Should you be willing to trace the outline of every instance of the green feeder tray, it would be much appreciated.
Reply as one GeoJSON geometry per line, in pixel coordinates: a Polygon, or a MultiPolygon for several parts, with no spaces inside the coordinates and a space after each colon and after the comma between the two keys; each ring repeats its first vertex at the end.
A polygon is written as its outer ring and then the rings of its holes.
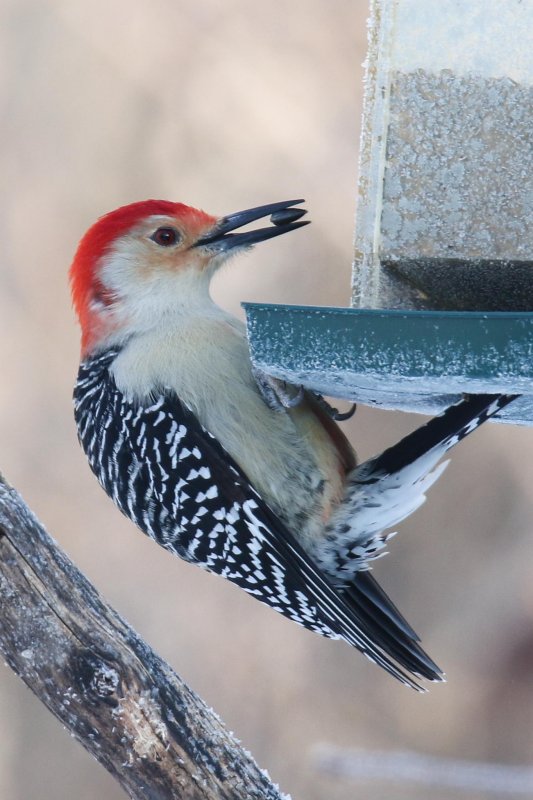
{"type": "Polygon", "coordinates": [[[510,393],[523,395],[498,414],[497,421],[533,426],[533,312],[513,312],[404,311],[244,303],[252,361],[257,367],[274,376],[306,387],[322,394],[385,408],[430,414],[438,413],[459,400],[463,393],[510,393]]]}

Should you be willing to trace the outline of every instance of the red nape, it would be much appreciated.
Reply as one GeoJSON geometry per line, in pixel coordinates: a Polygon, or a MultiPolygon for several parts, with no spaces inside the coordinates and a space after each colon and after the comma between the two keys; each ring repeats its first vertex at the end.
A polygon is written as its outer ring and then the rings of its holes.
{"type": "Polygon", "coordinates": [[[207,221],[215,218],[185,204],[162,200],[151,199],[123,206],[102,216],[88,230],[80,241],[69,271],[73,303],[82,331],[82,350],[86,349],[91,321],[90,300],[98,290],[99,283],[97,273],[98,263],[116,239],[132,228],[144,218],[154,215],[168,215],[182,219],[185,223],[190,218],[203,217],[207,221]]]}

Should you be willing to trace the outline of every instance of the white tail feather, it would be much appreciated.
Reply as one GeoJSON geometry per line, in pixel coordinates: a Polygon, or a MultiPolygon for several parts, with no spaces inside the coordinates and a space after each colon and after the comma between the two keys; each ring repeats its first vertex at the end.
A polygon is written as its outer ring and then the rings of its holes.
{"type": "Polygon", "coordinates": [[[321,546],[315,555],[320,564],[330,575],[334,575],[344,583],[352,579],[359,570],[370,568],[368,563],[385,554],[384,548],[387,541],[393,534],[386,534],[387,530],[401,522],[419,508],[426,501],[426,493],[442,474],[448,465],[450,460],[437,463],[446,450],[441,446],[433,449],[395,473],[375,476],[372,482],[358,480],[360,475],[366,477],[368,461],[355,469],[350,477],[344,499],[331,518],[327,528],[333,533],[321,546]]]}

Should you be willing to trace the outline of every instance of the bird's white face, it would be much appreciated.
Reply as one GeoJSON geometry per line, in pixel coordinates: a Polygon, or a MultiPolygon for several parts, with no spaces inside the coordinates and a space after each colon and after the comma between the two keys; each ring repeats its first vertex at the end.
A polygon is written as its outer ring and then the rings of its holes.
{"type": "Polygon", "coordinates": [[[153,315],[169,306],[176,307],[204,302],[212,275],[230,253],[197,245],[200,238],[215,229],[217,218],[208,217],[185,221],[169,216],[154,215],[142,220],[126,233],[114,240],[100,262],[98,277],[105,297],[94,296],[95,307],[106,302],[125,313],[131,312],[140,305],[149,305],[153,315]]]}
{"type": "Polygon", "coordinates": [[[215,229],[218,219],[191,208],[189,214],[180,216],[155,214],[141,218],[131,228],[112,239],[97,259],[87,294],[84,333],[89,341],[98,340],[102,345],[129,335],[130,331],[144,329],[168,314],[179,314],[180,310],[193,308],[209,302],[209,284],[214,272],[231,253],[197,245],[198,240],[215,229]]]}
{"type": "MultiPolygon", "coordinates": [[[[216,230],[219,220],[200,211],[185,218],[166,215],[151,215],[141,220],[126,233],[115,240],[111,245],[110,252],[123,254],[125,258],[137,263],[143,267],[136,275],[137,281],[150,276],[155,272],[175,272],[193,267],[201,271],[207,268],[213,256],[217,254],[215,250],[199,244],[202,239],[216,230]]],[[[121,277],[126,277],[124,272],[121,277]]]]}

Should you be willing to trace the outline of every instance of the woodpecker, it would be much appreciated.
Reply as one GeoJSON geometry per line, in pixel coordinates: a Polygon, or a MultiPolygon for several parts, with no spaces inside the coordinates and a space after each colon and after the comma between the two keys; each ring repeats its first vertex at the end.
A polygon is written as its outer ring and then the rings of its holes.
{"type": "Polygon", "coordinates": [[[466,398],[380,455],[358,466],[355,453],[324,402],[310,391],[287,385],[255,370],[250,361],[244,325],[214,303],[209,294],[210,279],[230,255],[305,225],[301,200],[276,203],[218,217],[177,202],[150,200],[126,205],[100,218],[81,239],[70,270],[73,303],[81,326],[81,362],[74,392],[75,417],[80,441],[94,474],[113,501],[143,532],[180,558],[224,577],[295,622],[328,638],[345,640],[406,685],[422,690],[421,680],[439,681],[444,674],[419,645],[420,639],[370,573],[371,562],[382,553],[391,528],[415,510],[447,464],[439,462],[446,451],[514,398],[501,395],[479,395],[466,398]],[[241,227],[270,215],[272,225],[239,232],[241,227]]]}

